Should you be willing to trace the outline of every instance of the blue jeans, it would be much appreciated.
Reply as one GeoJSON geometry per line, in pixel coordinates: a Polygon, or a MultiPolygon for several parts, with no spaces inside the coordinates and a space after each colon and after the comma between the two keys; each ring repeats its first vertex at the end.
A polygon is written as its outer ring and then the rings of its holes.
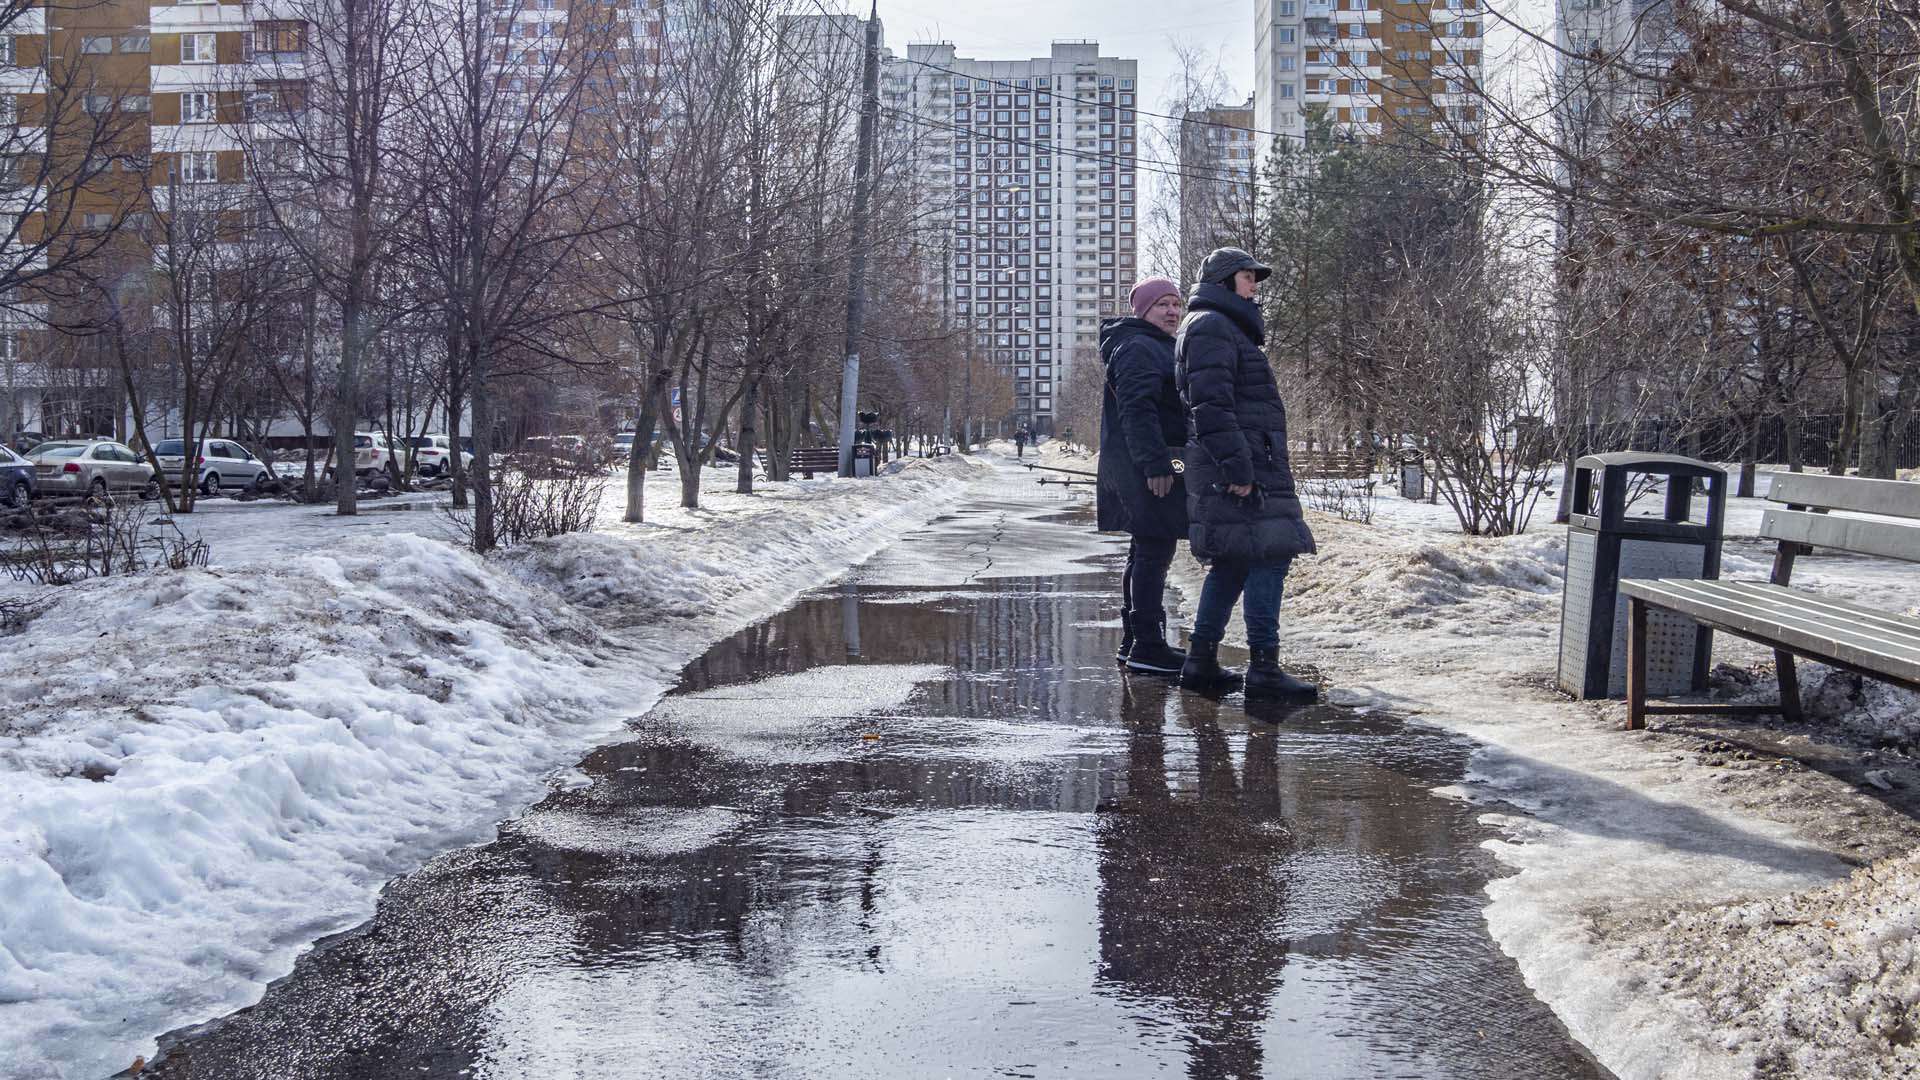
{"type": "Polygon", "coordinates": [[[1291,558],[1272,563],[1256,565],[1215,560],[1204,582],[1191,635],[1192,641],[1219,643],[1222,639],[1234,606],[1244,595],[1243,614],[1249,649],[1278,648],[1278,618],[1285,578],[1291,566],[1291,558]]]}

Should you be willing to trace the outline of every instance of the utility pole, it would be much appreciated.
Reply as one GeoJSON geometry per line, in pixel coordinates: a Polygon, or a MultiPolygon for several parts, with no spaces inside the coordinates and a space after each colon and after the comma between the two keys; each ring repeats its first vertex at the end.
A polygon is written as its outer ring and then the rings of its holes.
{"type": "Polygon", "coordinates": [[[879,34],[876,0],[872,0],[867,28],[863,76],[863,93],[859,123],[852,212],[845,356],[841,394],[839,444],[839,474],[845,478],[854,475],[853,444],[859,390],[860,346],[864,321],[866,269],[873,166],[877,133],[879,34]]]}

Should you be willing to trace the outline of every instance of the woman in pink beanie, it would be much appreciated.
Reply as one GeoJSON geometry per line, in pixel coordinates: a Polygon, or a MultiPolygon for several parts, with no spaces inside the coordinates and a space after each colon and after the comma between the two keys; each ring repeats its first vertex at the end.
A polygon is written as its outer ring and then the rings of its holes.
{"type": "Polygon", "coordinates": [[[1188,536],[1187,495],[1174,466],[1174,454],[1188,442],[1187,414],[1174,385],[1174,333],[1180,322],[1184,302],[1177,284],[1164,276],[1140,280],[1131,293],[1132,316],[1107,320],[1100,331],[1100,354],[1106,369],[1098,471],[1097,510],[1099,530],[1131,533],[1123,587],[1123,639],[1116,659],[1131,670],[1177,676],[1186,657],[1166,642],[1164,600],[1167,573],[1179,539],[1188,536]]]}

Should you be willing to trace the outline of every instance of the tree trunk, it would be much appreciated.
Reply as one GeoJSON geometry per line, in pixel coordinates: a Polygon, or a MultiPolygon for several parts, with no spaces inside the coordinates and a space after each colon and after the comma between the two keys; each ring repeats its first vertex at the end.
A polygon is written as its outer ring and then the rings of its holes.
{"type": "Polygon", "coordinates": [[[467,370],[470,382],[469,392],[472,418],[474,504],[473,511],[473,549],[480,554],[490,553],[497,543],[492,485],[492,415],[487,358],[476,340],[466,341],[467,370]]]}
{"type": "Polygon", "coordinates": [[[756,418],[758,413],[760,376],[758,372],[750,372],[744,387],[744,397],[741,407],[740,439],[737,449],[739,456],[736,484],[736,492],[740,494],[754,494],[753,464],[756,432],[756,418]]]}
{"type": "Polygon", "coordinates": [[[1748,428],[1743,447],[1736,493],[1737,498],[1755,498],[1758,449],[1760,425],[1757,419],[1748,428]]]}
{"type": "Polygon", "coordinates": [[[448,467],[453,489],[452,504],[455,509],[466,509],[470,506],[467,470],[463,462],[459,430],[460,415],[467,396],[461,360],[461,347],[457,333],[449,331],[446,344],[448,363],[447,379],[448,383],[447,403],[449,440],[450,446],[448,467]]]}
{"type": "Polygon", "coordinates": [[[342,330],[342,348],[336,383],[336,400],[332,418],[336,488],[336,514],[343,516],[357,515],[357,495],[355,483],[354,432],[358,417],[358,365],[360,360],[362,305],[353,288],[349,288],[348,293],[341,306],[342,330]]]}
{"type": "Polygon", "coordinates": [[[301,419],[305,452],[305,460],[303,478],[303,502],[318,502],[316,475],[314,421],[318,413],[318,391],[316,367],[318,324],[318,289],[308,288],[302,296],[302,393],[301,419]]]}

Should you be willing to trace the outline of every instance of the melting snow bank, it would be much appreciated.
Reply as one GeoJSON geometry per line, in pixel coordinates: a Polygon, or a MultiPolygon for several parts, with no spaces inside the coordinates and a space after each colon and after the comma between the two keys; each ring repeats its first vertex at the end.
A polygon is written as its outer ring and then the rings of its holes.
{"type": "MultiPolygon", "coordinates": [[[[1339,703],[1377,706],[1464,733],[1483,744],[1464,783],[1447,794],[1485,804],[1499,838],[1485,845],[1511,873],[1489,883],[1488,928],[1532,987],[1600,1061],[1622,1077],[1913,1076],[1920,1016],[1915,849],[1920,835],[1913,818],[1781,751],[1737,759],[1710,725],[1672,722],[1651,733],[1626,733],[1618,703],[1572,703],[1552,689],[1565,545],[1561,528],[1504,540],[1479,540],[1420,526],[1365,526],[1314,515],[1323,554],[1296,562],[1283,608],[1283,660],[1319,666],[1339,703]]],[[[1844,676],[1810,664],[1804,679],[1826,738],[1910,739],[1916,700],[1878,687],[1846,697],[1844,676]]],[[[1871,592],[1875,604],[1910,609],[1920,584],[1857,560],[1815,558],[1801,563],[1822,590],[1871,592]]],[[[1810,743],[1807,730],[1745,729],[1826,760],[1855,751],[1810,743]]],[[[1771,673],[1758,666],[1727,688],[1734,694],[1771,695],[1771,673]]],[[[1173,578],[1188,598],[1197,597],[1203,569],[1183,556],[1173,578]]],[[[1766,659],[1764,652],[1723,641],[1718,654],[1742,664],[1766,659]]],[[[1757,546],[1741,557],[1765,574],[1757,546]]]]}
{"type": "Polygon", "coordinates": [[[151,1052],[157,1034],[253,1003],[310,940],[366,919],[383,882],[451,846],[487,839],[500,819],[539,798],[566,767],[657,701],[678,668],[711,642],[783,607],[945,507],[985,466],[951,458],[902,464],[877,481],[788,483],[752,499],[712,491],[705,511],[662,510],[655,525],[602,524],[602,532],[540,542],[493,560],[368,519],[324,518],[306,509],[240,516],[248,560],[197,571],[88,582],[57,591],[54,607],[8,643],[12,670],[0,696],[0,1077],[99,1077],[151,1052]],[[284,543],[260,542],[278,522],[284,543]]]}

